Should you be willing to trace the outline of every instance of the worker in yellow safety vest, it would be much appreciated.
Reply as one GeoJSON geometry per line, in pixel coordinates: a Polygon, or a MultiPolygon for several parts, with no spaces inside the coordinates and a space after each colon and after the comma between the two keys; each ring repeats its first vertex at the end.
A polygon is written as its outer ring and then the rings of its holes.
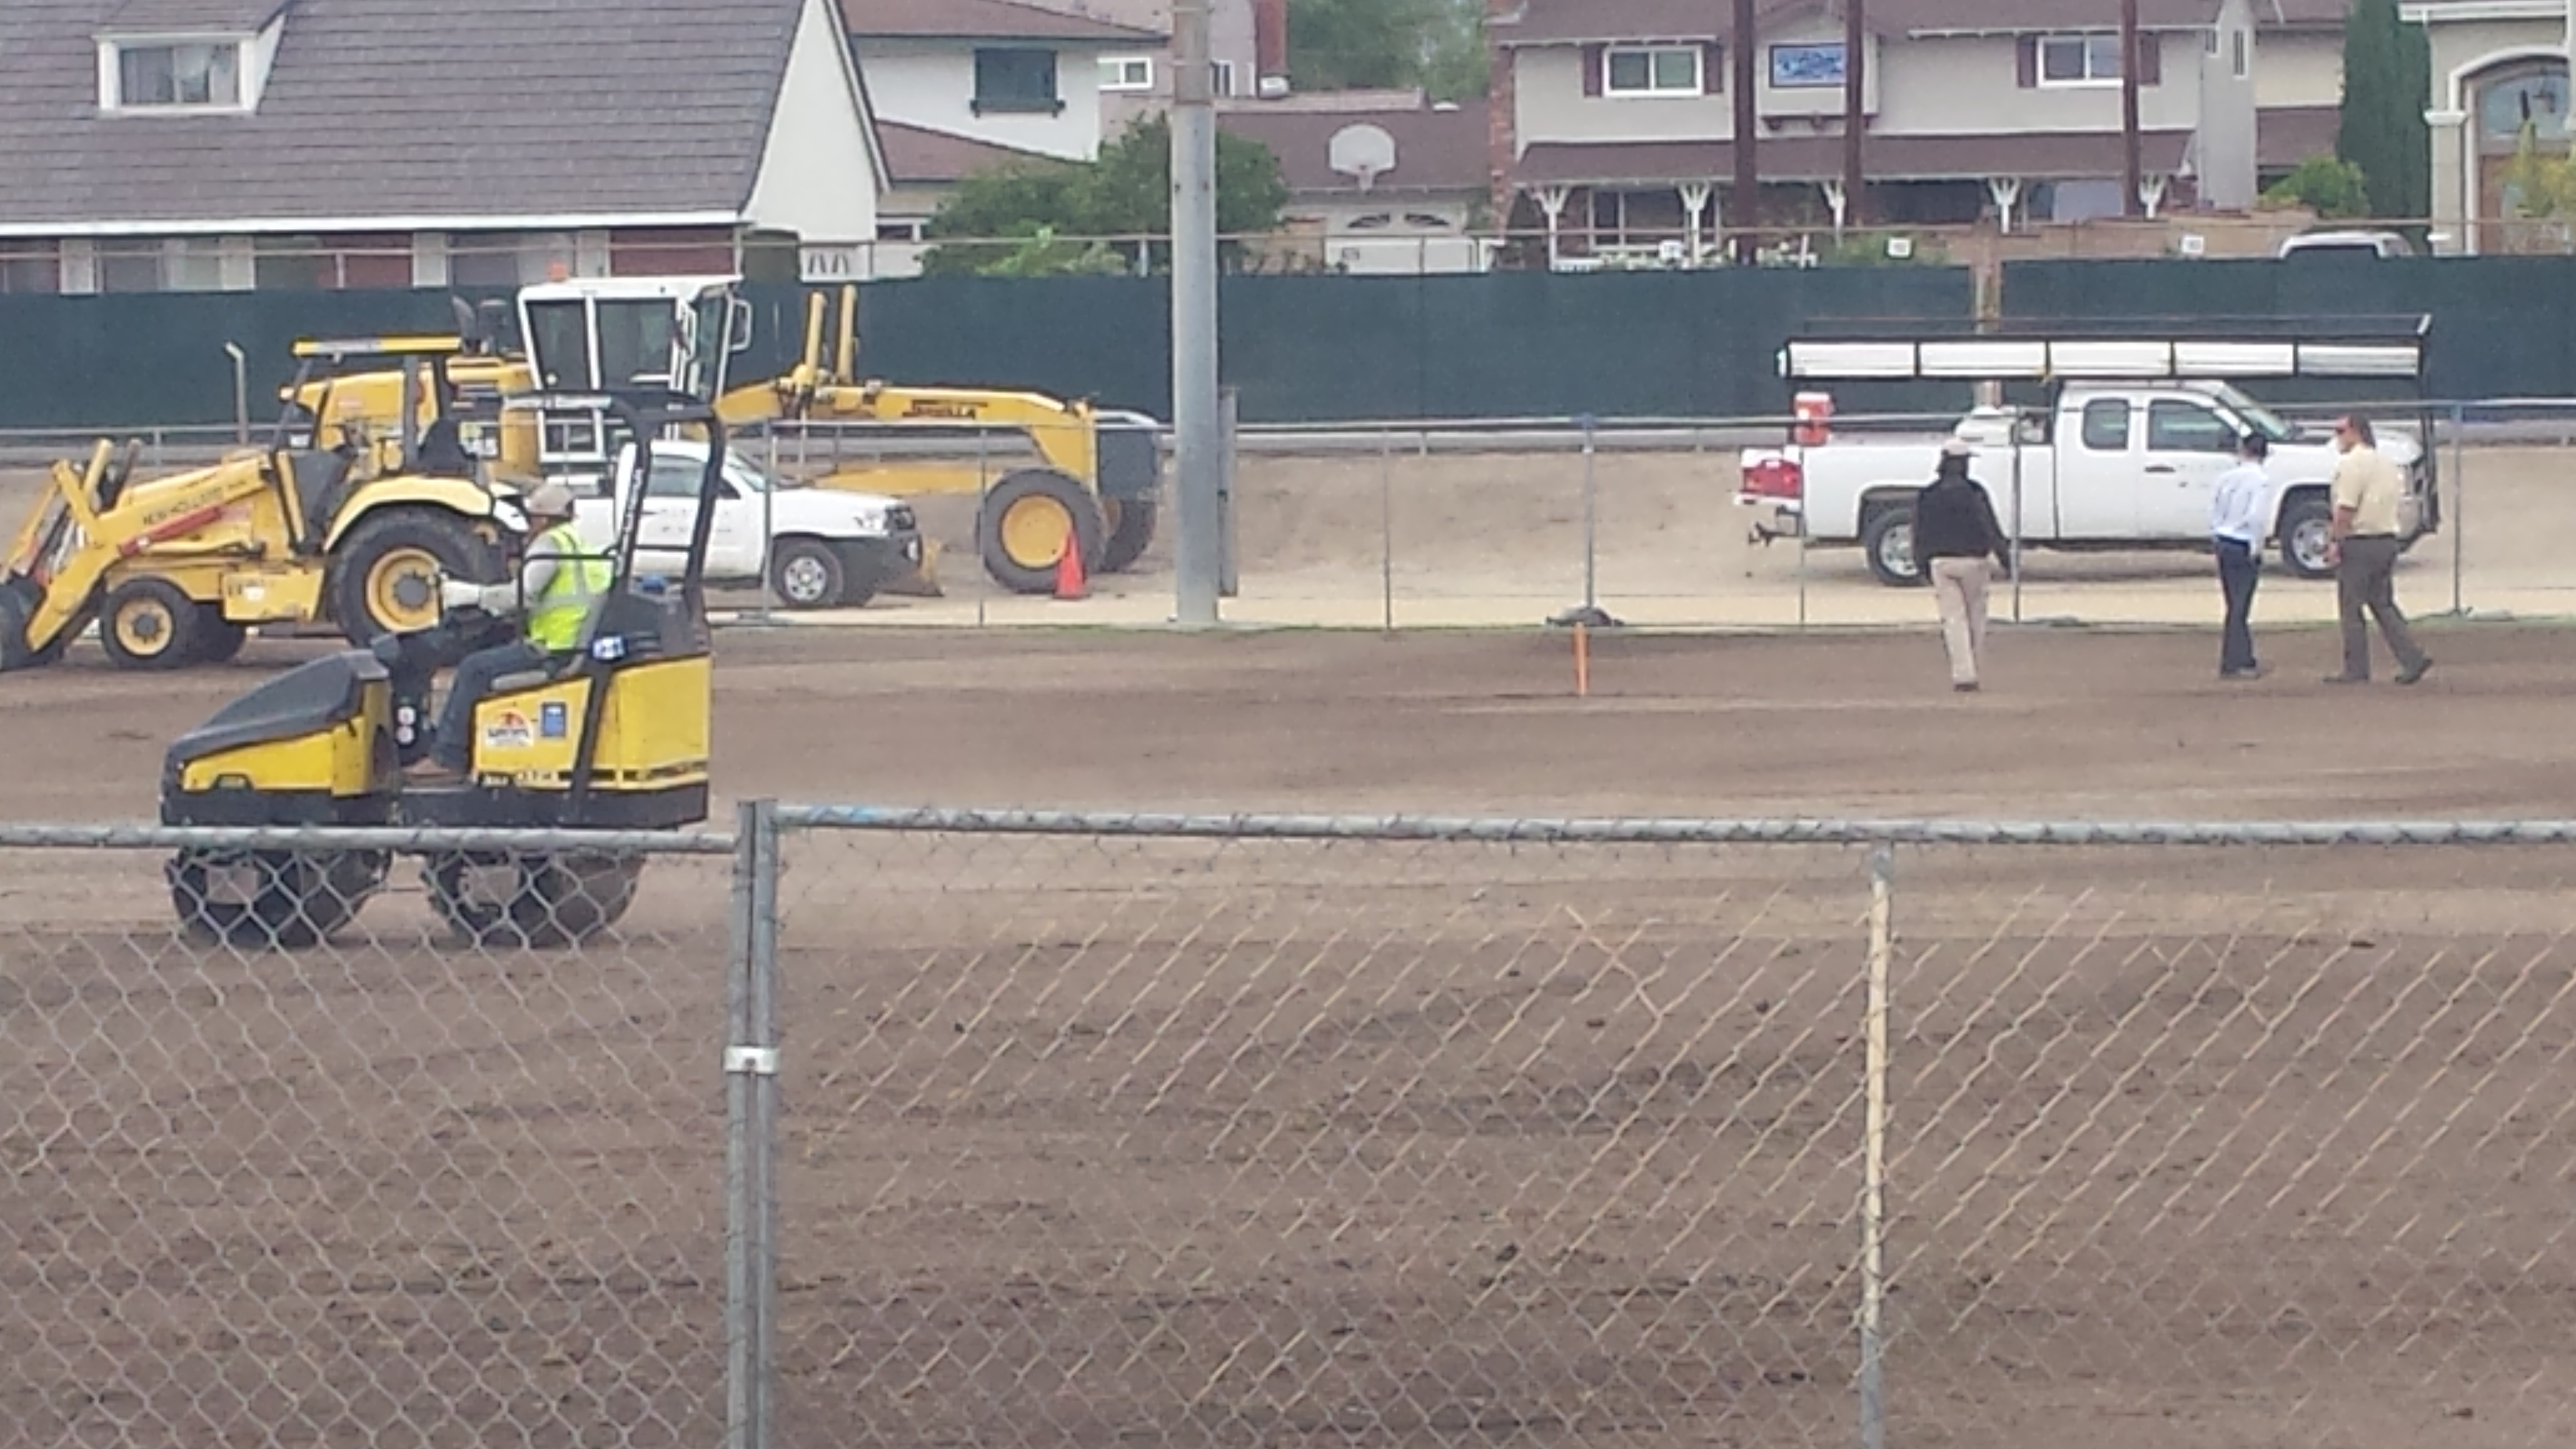
{"type": "Polygon", "coordinates": [[[524,499],[532,533],[517,581],[492,584],[450,579],[441,584],[442,603],[449,609],[476,608],[498,616],[525,610],[519,640],[467,655],[457,666],[449,694],[440,710],[428,757],[411,771],[414,781],[434,782],[464,778],[472,765],[474,709],[498,679],[511,674],[544,669],[576,653],[593,601],[610,589],[614,574],[609,560],[584,546],[574,530],[574,495],[564,484],[549,482],[538,487],[524,499]]]}

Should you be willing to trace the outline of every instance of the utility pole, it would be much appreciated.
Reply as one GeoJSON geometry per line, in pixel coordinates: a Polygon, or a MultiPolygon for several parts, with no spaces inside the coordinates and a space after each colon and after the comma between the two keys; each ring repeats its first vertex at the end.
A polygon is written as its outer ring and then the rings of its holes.
{"type": "Polygon", "coordinates": [[[1845,225],[1855,231],[1866,224],[1866,176],[1864,151],[1866,62],[1864,0],[1845,0],[1843,184],[1845,193],[1845,225]]]}
{"type": "Polygon", "coordinates": [[[1174,99],[1171,138],[1173,268],[1171,317],[1177,514],[1175,624],[1185,630],[1217,625],[1222,554],[1222,442],[1219,395],[1216,161],[1209,0],[1176,0],[1173,11],[1174,99]]]}
{"type": "Polygon", "coordinates": [[[2144,215],[2140,98],[2141,45],[2137,0],[2120,0],[2119,20],[2120,74],[2122,117],[2123,179],[2122,216],[2139,217],[2144,215]]]}
{"type": "Polygon", "coordinates": [[[1759,175],[1756,153],[1758,122],[1755,18],[1756,0],[1734,0],[1729,52],[1734,86],[1732,161],[1734,178],[1720,224],[1736,227],[1736,262],[1748,266],[1755,262],[1759,238],[1752,228],[1759,222],[1759,175]]]}

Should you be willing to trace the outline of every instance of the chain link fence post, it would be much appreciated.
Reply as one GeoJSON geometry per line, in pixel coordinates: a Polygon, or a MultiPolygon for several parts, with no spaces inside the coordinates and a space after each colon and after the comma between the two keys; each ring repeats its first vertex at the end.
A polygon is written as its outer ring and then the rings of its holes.
{"type": "Polygon", "coordinates": [[[725,1054],[728,1116],[727,1230],[728,1449],[770,1449],[775,1354],[776,1226],[775,1157],[778,1054],[776,1018],[778,835],[774,801],[740,803],[733,884],[732,968],[728,974],[728,1043],[725,1054]]]}
{"type": "Polygon", "coordinates": [[[1860,1207],[1862,1277],[1859,1322],[1859,1402],[1862,1449],[1886,1449],[1884,1355],[1886,1146],[1889,1110],[1889,988],[1893,951],[1894,848],[1883,842],[1874,848],[1869,859],[1870,899],[1865,1017],[1864,1148],[1862,1201],[1860,1207]]]}

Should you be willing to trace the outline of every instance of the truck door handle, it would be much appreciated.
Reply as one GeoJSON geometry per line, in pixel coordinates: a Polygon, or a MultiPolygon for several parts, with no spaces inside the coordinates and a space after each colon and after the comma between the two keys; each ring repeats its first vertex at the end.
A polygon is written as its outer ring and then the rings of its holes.
{"type": "Polygon", "coordinates": [[[2175,467],[2168,465],[2150,465],[2144,471],[2150,474],[2157,474],[2168,475],[2173,474],[2177,471],[2175,467]]]}

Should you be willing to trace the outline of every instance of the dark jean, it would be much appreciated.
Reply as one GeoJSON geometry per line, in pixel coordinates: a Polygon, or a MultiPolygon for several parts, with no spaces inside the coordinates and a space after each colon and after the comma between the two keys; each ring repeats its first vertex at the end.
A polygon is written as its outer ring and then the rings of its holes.
{"type": "Polygon", "coordinates": [[[2424,656],[2394,598],[2393,570],[2402,551],[2397,538],[2383,535],[2351,537],[2343,541],[2338,572],[2338,597],[2344,658],[2343,676],[2356,681],[2370,677],[2369,621],[2374,619],[2401,671],[2411,673],[2421,666],[2424,656]]]}
{"type": "Polygon", "coordinates": [[[474,708],[490,692],[495,681],[507,675],[544,668],[551,656],[534,643],[521,640],[468,654],[457,666],[446,698],[440,709],[430,756],[436,765],[461,772],[470,767],[474,708]]]}
{"type": "Polygon", "coordinates": [[[2250,628],[2250,612],[2260,575],[2260,563],[2247,544],[2231,539],[2216,539],[2213,545],[2217,570],[2226,606],[2220,665],[2222,672],[2247,672],[2258,666],[2250,628]]]}

